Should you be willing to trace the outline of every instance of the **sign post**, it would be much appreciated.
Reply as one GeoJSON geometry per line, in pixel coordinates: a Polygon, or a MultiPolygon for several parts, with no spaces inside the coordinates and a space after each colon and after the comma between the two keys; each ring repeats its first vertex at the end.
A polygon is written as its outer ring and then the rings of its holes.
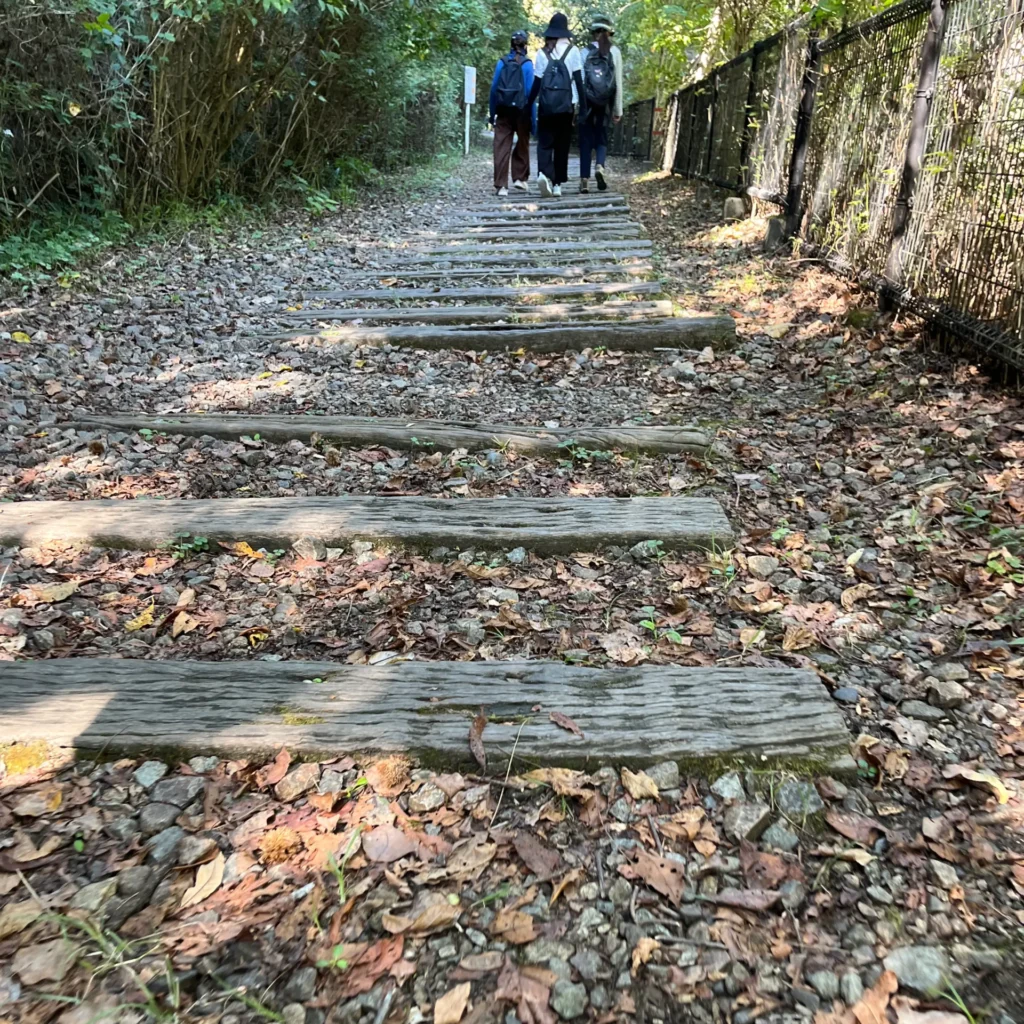
{"type": "Polygon", "coordinates": [[[468,156],[470,148],[470,116],[471,106],[476,103],[476,67],[464,66],[464,97],[465,119],[464,148],[464,155],[468,156]]]}

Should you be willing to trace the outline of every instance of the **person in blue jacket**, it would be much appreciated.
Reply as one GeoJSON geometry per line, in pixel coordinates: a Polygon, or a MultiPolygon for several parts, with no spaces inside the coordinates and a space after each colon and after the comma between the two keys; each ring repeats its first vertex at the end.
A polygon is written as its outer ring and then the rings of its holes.
{"type": "Polygon", "coordinates": [[[524,30],[517,30],[511,37],[510,51],[498,61],[492,79],[489,102],[489,122],[494,128],[493,158],[494,166],[494,186],[499,196],[507,196],[510,161],[514,189],[527,191],[530,171],[529,146],[531,119],[529,99],[533,85],[534,73],[533,63],[527,55],[528,36],[524,30]]]}

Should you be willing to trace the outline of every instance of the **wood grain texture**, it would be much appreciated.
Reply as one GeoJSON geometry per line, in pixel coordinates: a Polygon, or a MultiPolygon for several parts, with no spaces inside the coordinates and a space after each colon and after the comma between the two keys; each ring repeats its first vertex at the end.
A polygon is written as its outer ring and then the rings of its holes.
{"type": "Polygon", "coordinates": [[[58,659],[0,664],[0,742],[38,738],[81,749],[134,750],[178,748],[183,754],[266,755],[285,747],[296,756],[408,751],[450,763],[469,762],[468,732],[471,719],[483,705],[491,717],[482,738],[492,762],[508,756],[518,734],[517,764],[646,765],[665,760],[692,762],[710,758],[828,759],[850,742],[842,717],[814,673],[789,669],[648,667],[629,669],[590,669],[551,662],[409,662],[383,667],[356,667],[327,662],[166,662],[107,659],[58,659]],[[547,716],[553,709],[568,715],[582,728],[583,739],[556,727],[547,716]],[[312,720],[309,724],[285,725],[285,712],[312,720]]]}
{"type": "Polygon", "coordinates": [[[663,541],[666,549],[701,548],[730,541],[731,529],[719,502],[704,498],[486,498],[454,499],[384,496],[278,498],[54,501],[0,502],[0,545],[27,546],[56,540],[135,550],[151,550],[174,543],[182,534],[205,537],[212,541],[246,541],[255,546],[284,550],[303,536],[319,537],[329,546],[346,546],[358,539],[417,548],[437,546],[511,548],[519,546],[542,553],[565,553],[614,545],[628,546],[651,538],[663,541]]]}
{"type": "Polygon", "coordinates": [[[622,202],[607,202],[593,205],[579,204],[563,207],[558,207],[556,211],[527,207],[513,207],[509,209],[469,209],[461,210],[444,219],[443,224],[483,223],[487,221],[506,220],[519,222],[528,221],[583,220],[613,216],[620,217],[628,213],[628,207],[622,202]]]}
{"type": "MultiPolygon", "coordinates": [[[[623,294],[650,294],[660,292],[664,286],[663,281],[631,281],[627,282],[579,282],[564,284],[523,287],[495,286],[457,286],[437,288],[396,288],[310,291],[304,293],[304,300],[357,301],[437,301],[443,299],[480,299],[495,300],[512,299],[520,301],[549,297],[592,296],[623,294]]],[[[297,311],[281,311],[275,315],[282,317],[307,316],[312,310],[297,311]]]]}
{"type": "Polygon", "coordinates": [[[376,272],[335,278],[335,283],[361,283],[371,280],[394,280],[501,277],[522,278],[552,278],[575,279],[593,276],[639,277],[654,272],[651,264],[603,264],[576,266],[552,266],[520,267],[494,266],[489,264],[475,267],[457,267],[405,270],[395,266],[386,272],[376,272]]]}
{"type": "Polygon", "coordinates": [[[640,236],[644,231],[640,226],[628,223],[615,223],[594,222],[592,227],[585,223],[575,223],[567,221],[551,224],[544,222],[542,226],[510,224],[499,222],[477,228],[432,232],[412,237],[426,241],[460,241],[473,239],[503,241],[513,244],[523,241],[558,238],[574,238],[590,240],[627,238],[640,236]]]}
{"type": "MultiPolygon", "coordinates": [[[[374,272],[374,276],[389,277],[402,268],[426,265],[436,267],[470,265],[486,266],[497,265],[512,271],[522,268],[527,269],[543,264],[574,264],[582,258],[573,250],[543,250],[539,252],[525,251],[517,254],[515,264],[511,266],[507,255],[489,248],[481,252],[464,254],[454,250],[447,250],[441,255],[428,255],[407,251],[386,271],[374,272]]],[[[651,249],[642,247],[622,250],[587,250],[583,257],[592,265],[602,263],[612,266],[626,266],[619,261],[634,259],[650,259],[651,249]]]]}
{"type": "MultiPolygon", "coordinates": [[[[646,255],[654,248],[650,240],[636,239],[568,242],[546,241],[541,245],[531,246],[529,255],[534,258],[543,253],[566,251],[578,252],[626,250],[640,250],[646,255]]],[[[500,251],[495,245],[479,245],[467,244],[461,245],[454,243],[448,245],[411,245],[397,252],[416,252],[462,254],[472,253],[486,254],[500,251]]],[[[507,253],[504,261],[509,262],[507,253]]]]}
{"type": "Polygon", "coordinates": [[[535,455],[561,455],[563,446],[570,443],[592,450],[641,451],[656,453],[705,452],[714,442],[710,435],[696,427],[655,426],[587,427],[553,429],[462,421],[304,415],[151,415],[138,413],[80,417],[61,426],[91,431],[136,431],[143,428],[171,435],[208,436],[226,439],[257,435],[268,441],[308,440],[314,433],[326,441],[349,447],[383,445],[390,448],[422,451],[425,447],[445,451],[461,448],[477,451],[507,446],[520,453],[535,455]]]}
{"type": "Polygon", "coordinates": [[[708,316],[613,323],[598,322],[580,323],[538,323],[530,326],[500,325],[469,325],[431,326],[407,325],[372,327],[343,326],[316,331],[267,332],[258,337],[264,341],[301,341],[328,344],[350,341],[355,344],[396,344],[415,349],[433,350],[450,348],[477,351],[487,350],[496,351],[523,348],[531,352],[546,353],[600,346],[617,351],[650,351],[657,348],[701,348],[708,345],[723,349],[735,341],[736,323],[728,316],[708,316]]]}
{"type": "Polygon", "coordinates": [[[588,305],[575,303],[498,306],[492,305],[426,306],[394,308],[380,307],[360,307],[313,309],[272,314],[274,320],[310,323],[316,322],[366,320],[398,322],[455,323],[463,321],[483,323],[501,321],[538,321],[568,319],[583,320],[598,318],[626,320],[643,317],[672,317],[672,301],[662,300],[645,302],[621,300],[588,305]]]}

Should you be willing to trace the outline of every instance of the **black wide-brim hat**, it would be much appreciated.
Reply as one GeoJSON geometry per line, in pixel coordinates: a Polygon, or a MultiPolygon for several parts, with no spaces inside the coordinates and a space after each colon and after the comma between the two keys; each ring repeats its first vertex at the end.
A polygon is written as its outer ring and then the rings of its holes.
{"type": "Polygon", "coordinates": [[[567,21],[567,17],[564,13],[558,12],[553,15],[544,34],[544,39],[554,39],[571,38],[572,33],[570,32],[567,21]]]}

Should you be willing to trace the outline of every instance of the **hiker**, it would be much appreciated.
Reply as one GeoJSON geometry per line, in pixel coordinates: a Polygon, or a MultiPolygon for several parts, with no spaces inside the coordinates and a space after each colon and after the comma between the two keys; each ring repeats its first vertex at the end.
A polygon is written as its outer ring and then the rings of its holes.
{"type": "Polygon", "coordinates": [[[527,191],[530,171],[529,146],[531,123],[529,98],[534,81],[534,67],[526,52],[528,37],[526,31],[518,30],[511,36],[509,52],[498,61],[492,80],[489,102],[489,122],[494,128],[493,160],[494,164],[494,186],[498,196],[508,196],[509,157],[514,189],[527,191]]]}
{"type": "Polygon", "coordinates": [[[583,117],[586,111],[582,74],[583,68],[580,51],[573,45],[565,13],[558,12],[553,15],[545,32],[545,44],[537,53],[534,63],[534,81],[530,96],[530,104],[537,100],[537,138],[538,184],[542,197],[561,196],[561,185],[568,180],[568,159],[575,110],[583,117]]]}
{"type": "Polygon", "coordinates": [[[588,193],[592,153],[596,155],[595,175],[599,192],[607,189],[606,163],[608,125],[621,121],[623,92],[621,51],[613,43],[614,30],[610,18],[597,14],[592,20],[590,28],[592,39],[583,56],[583,79],[587,113],[579,120],[580,164],[580,193],[588,193]]]}

